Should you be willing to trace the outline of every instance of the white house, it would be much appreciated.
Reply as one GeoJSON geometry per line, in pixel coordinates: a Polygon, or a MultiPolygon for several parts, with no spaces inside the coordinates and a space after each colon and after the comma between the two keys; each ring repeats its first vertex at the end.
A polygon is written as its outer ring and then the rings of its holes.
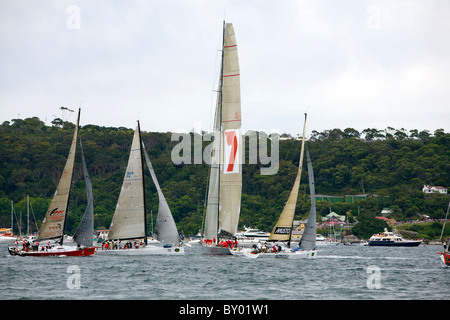
{"type": "Polygon", "coordinates": [[[381,216],[385,217],[392,213],[393,211],[389,208],[383,208],[383,210],[381,212],[381,216]]]}
{"type": "Polygon", "coordinates": [[[424,185],[423,189],[422,189],[424,193],[436,193],[447,194],[448,190],[449,189],[439,186],[434,186],[424,185]]]}

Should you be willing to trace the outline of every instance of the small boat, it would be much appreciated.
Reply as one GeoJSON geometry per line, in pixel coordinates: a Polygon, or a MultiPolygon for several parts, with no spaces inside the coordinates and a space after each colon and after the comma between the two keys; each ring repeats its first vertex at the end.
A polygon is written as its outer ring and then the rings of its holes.
{"type": "MultiPolygon", "coordinates": [[[[77,242],[79,246],[71,245],[72,246],[63,245],[64,239],[64,229],[67,217],[67,210],[69,202],[70,189],[71,185],[77,144],[79,125],[80,113],[79,109],[77,121],[68,157],[61,177],[56,190],[41,226],[39,230],[38,236],[34,243],[26,240],[22,243],[22,247],[18,246],[11,246],[7,248],[11,255],[18,256],[36,256],[40,257],[57,256],[90,256],[94,254],[96,250],[92,245],[93,228],[83,230],[82,233],[87,232],[91,240],[87,245],[83,242],[77,242]],[[52,246],[49,241],[42,246],[42,242],[46,240],[56,240],[57,244],[52,246]]],[[[80,233],[81,238],[86,236],[80,233]]]]}
{"type": "Polygon", "coordinates": [[[307,164],[311,201],[310,213],[301,239],[297,248],[293,249],[290,248],[291,244],[292,228],[302,170],[306,139],[305,135],[305,131],[307,114],[305,114],[302,143],[301,148],[299,166],[295,181],[289,197],[281,214],[265,246],[260,244],[250,249],[242,248],[243,255],[252,258],[286,258],[291,259],[316,258],[317,254],[316,245],[316,207],[314,178],[312,164],[308,148],[306,147],[307,164]]]}
{"type": "Polygon", "coordinates": [[[337,245],[341,242],[334,239],[326,238],[322,235],[321,234],[317,234],[316,237],[316,242],[317,246],[333,245],[337,245]]]}
{"type": "Polygon", "coordinates": [[[369,239],[368,244],[370,246],[380,246],[403,247],[417,247],[423,242],[419,240],[410,240],[404,239],[399,233],[390,232],[385,228],[384,232],[375,234],[369,239]]]}
{"type": "Polygon", "coordinates": [[[445,266],[450,266],[450,247],[449,249],[450,243],[450,238],[448,238],[444,241],[442,241],[443,236],[449,212],[450,206],[450,201],[447,210],[446,216],[442,229],[441,233],[440,240],[443,246],[443,248],[442,252],[438,252],[437,254],[439,254],[441,258],[441,260],[445,266]]]}
{"type": "Polygon", "coordinates": [[[107,238],[102,247],[98,250],[98,254],[119,255],[184,255],[184,249],[181,244],[176,226],[171,213],[159,187],[154,172],[143,143],[141,137],[139,120],[133,138],[128,162],[119,196],[107,238]],[[156,226],[156,240],[162,245],[149,245],[148,241],[146,203],[145,199],[144,162],[144,154],[147,161],[147,166],[155,183],[160,198],[158,216],[156,226]]]}
{"type": "Polygon", "coordinates": [[[4,242],[10,243],[15,241],[16,237],[13,236],[11,230],[11,228],[0,228],[0,243],[6,243],[4,242]]]}
{"type": "Polygon", "coordinates": [[[243,231],[236,233],[236,239],[238,240],[239,244],[245,246],[245,245],[249,245],[256,244],[262,241],[264,242],[268,240],[270,235],[270,233],[262,231],[258,229],[254,228],[248,228],[244,226],[245,231],[243,231]]]}
{"type": "Polygon", "coordinates": [[[211,154],[211,159],[207,201],[206,206],[204,239],[201,244],[201,253],[207,255],[231,255],[230,248],[218,245],[222,242],[230,240],[235,240],[240,213],[242,186],[242,151],[241,114],[240,83],[240,75],[237,46],[233,24],[223,22],[222,60],[214,122],[214,135],[213,148],[211,154]]]}

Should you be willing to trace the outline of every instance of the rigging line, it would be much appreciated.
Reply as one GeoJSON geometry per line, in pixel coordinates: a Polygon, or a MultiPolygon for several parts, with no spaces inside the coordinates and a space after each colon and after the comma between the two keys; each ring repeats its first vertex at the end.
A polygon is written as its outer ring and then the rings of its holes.
{"type": "MultiPolygon", "coordinates": [[[[13,216],[15,217],[17,225],[18,225],[19,236],[21,236],[22,235],[21,230],[21,221],[18,220],[21,220],[17,218],[16,210],[15,209],[13,204],[12,208],[13,212],[13,216]]],[[[13,233],[13,230],[12,231],[13,233]]]]}
{"type": "MultiPolygon", "coordinates": [[[[218,92],[218,90],[215,90],[218,81],[217,81],[220,76],[220,70],[217,69],[219,55],[217,53],[224,51],[221,49],[216,49],[216,54],[214,65],[212,81],[211,101],[210,104],[210,113],[209,126],[210,130],[214,126],[213,119],[213,114],[215,114],[215,103],[214,103],[217,97],[217,94],[213,94],[218,92]],[[211,110],[214,109],[214,112],[211,110]]],[[[219,43],[216,47],[221,47],[223,41],[220,37],[219,43]]]]}
{"type": "Polygon", "coordinates": [[[219,235],[221,230],[220,225],[220,204],[221,198],[220,200],[221,194],[221,172],[220,165],[222,160],[223,148],[222,144],[223,142],[222,134],[223,130],[222,117],[223,119],[223,79],[224,57],[224,49],[226,33],[226,24],[224,19],[223,24],[223,30],[222,43],[221,47],[222,47],[221,57],[220,80],[220,104],[218,110],[219,113],[218,124],[220,134],[219,139],[219,164],[218,187],[218,198],[219,196],[218,202],[219,204],[217,208],[217,244],[219,241],[219,235]]]}
{"type": "Polygon", "coordinates": [[[446,215],[442,230],[441,232],[440,241],[442,241],[443,233],[444,233],[445,225],[447,221],[449,211],[450,207],[450,201],[448,206],[446,215]]]}
{"type": "Polygon", "coordinates": [[[37,232],[39,230],[36,220],[34,213],[34,212],[31,201],[30,202],[30,206],[33,217],[33,218],[37,232]]]}

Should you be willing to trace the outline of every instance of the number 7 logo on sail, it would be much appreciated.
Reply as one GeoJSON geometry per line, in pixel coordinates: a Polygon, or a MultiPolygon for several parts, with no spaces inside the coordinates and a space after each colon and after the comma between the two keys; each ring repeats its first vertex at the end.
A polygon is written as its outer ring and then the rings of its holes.
{"type": "Polygon", "coordinates": [[[240,129],[234,130],[225,130],[224,135],[225,133],[224,146],[224,173],[228,174],[229,173],[238,173],[240,165],[239,161],[240,157],[239,148],[240,150],[240,129]]]}

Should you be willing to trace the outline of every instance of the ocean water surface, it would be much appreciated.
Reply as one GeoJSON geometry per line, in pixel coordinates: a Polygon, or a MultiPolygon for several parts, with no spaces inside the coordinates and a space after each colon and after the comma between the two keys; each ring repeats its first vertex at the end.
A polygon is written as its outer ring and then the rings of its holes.
{"type": "Polygon", "coordinates": [[[185,255],[177,257],[159,256],[142,256],[138,257],[97,255],[89,257],[17,257],[8,255],[7,244],[0,244],[0,300],[44,300],[48,299],[67,300],[241,300],[426,300],[448,300],[450,296],[450,268],[444,267],[437,253],[441,246],[423,245],[413,248],[391,248],[360,246],[320,246],[316,260],[261,259],[251,259],[241,256],[205,256],[198,253],[195,247],[185,248],[185,255]]]}

